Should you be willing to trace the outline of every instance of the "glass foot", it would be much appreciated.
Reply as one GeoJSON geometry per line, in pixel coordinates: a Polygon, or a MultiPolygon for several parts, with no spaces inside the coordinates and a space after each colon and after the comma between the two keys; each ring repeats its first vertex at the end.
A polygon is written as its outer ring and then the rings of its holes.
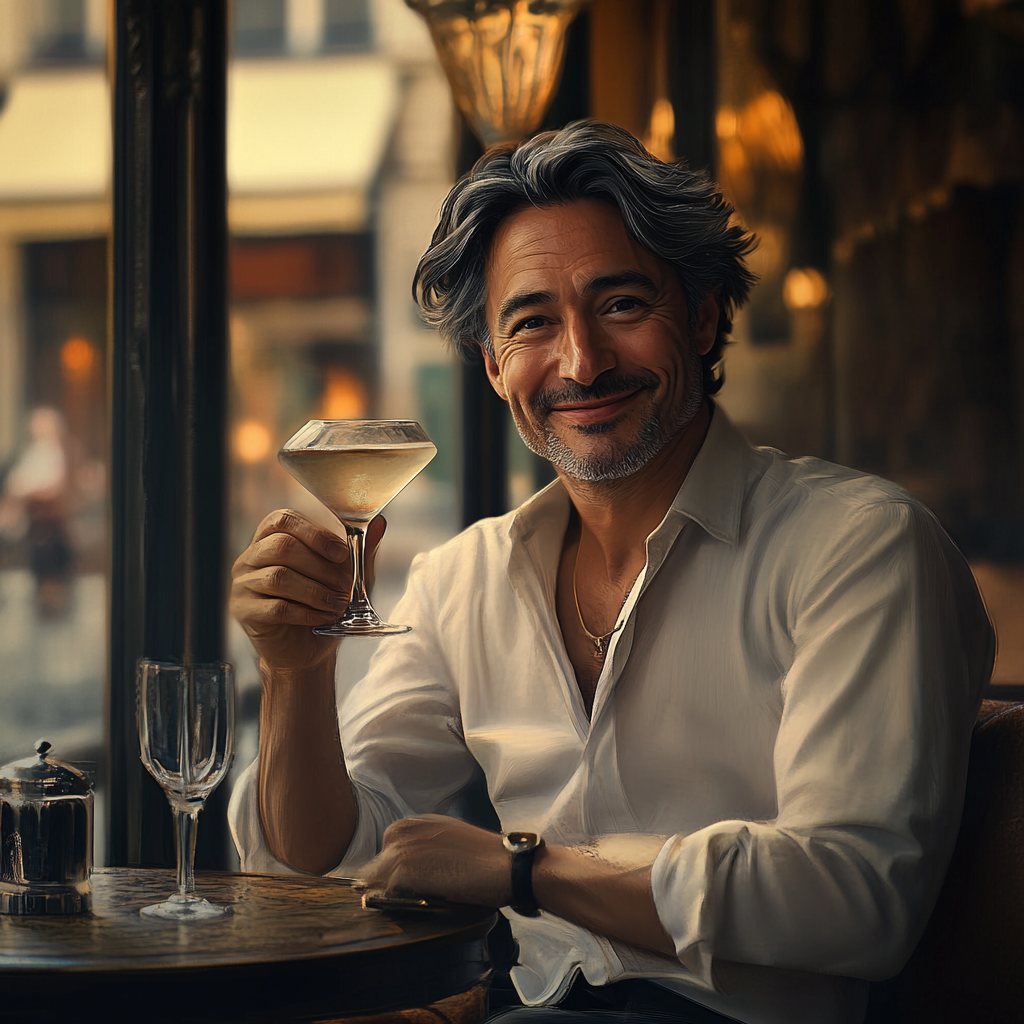
{"type": "Polygon", "coordinates": [[[412,626],[391,624],[379,620],[375,623],[371,622],[351,622],[339,621],[326,626],[314,627],[313,632],[319,635],[332,636],[349,636],[353,635],[366,636],[385,636],[402,634],[412,631],[412,626]]]}
{"type": "Polygon", "coordinates": [[[145,907],[140,910],[140,915],[181,922],[205,920],[210,920],[232,915],[233,911],[230,906],[215,905],[205,899],[174,894],[163,902],[145,907]]]}
{"type": "Polygon", "coordinates": [[[412,631],[412,626],[392,624],[382,621],[367,600],[352,602],[341,617],[331,624],[314,628],[313,632],[320,635],[333,636],[359,635],[364,636],[385,636],[401,634],[412,631]]]}

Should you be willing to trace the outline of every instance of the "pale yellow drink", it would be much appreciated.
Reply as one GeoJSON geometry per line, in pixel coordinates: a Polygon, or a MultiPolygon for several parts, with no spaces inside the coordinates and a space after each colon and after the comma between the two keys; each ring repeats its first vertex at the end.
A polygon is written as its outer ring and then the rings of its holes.
{"type": "Polygon", "coordinates": [[[409,632],[412,626],[383,622],[372,608],[365,586],[365,544],[367,524],[426,466],[436,453],[436,448],[418,422],[403,420],[310,420],[287,441],[277,455],[282,466],[298,481],[325,504],[344,525],[351,550],[353,573],[351,596],[344,614],[333,624],[313,627],[316,634],[331,636],[386,636],[409,632]]]}
{"type": "Polygon", "coordinates": [[[319,499],[344,523],[365,526],[429,463],[436,453],[436,447],[428,442],[398,444],[372,444],[338,448],[304,448],[300,450],[280,450],[279,459],[290,474],[319,499]]]}

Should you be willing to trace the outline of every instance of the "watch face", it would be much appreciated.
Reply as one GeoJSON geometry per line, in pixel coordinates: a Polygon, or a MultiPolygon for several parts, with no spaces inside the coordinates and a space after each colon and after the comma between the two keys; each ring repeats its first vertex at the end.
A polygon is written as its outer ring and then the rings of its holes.
{"type": "Polygon", "coordinates": [[[503,840],[505,847],[513,853],[524,852],[534,848],[540,844],[540,837],[537,833],[520,831],[504,833],[503,840]]]}

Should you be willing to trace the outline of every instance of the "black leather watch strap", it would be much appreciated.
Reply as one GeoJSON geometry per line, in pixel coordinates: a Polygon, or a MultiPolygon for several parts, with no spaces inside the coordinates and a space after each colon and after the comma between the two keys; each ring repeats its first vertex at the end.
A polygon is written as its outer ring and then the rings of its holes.
{"type": "Polygon", "coordinates": [[[532,877],[532,870],[537,851],[544,842],[536,833],[507,833],[504,837],[504,844],[511,853],[511,883],[512,897],[510,905],[513,910],[520,915],[534,917],[539,915],[540,910],[533,892],[532,877]]]}

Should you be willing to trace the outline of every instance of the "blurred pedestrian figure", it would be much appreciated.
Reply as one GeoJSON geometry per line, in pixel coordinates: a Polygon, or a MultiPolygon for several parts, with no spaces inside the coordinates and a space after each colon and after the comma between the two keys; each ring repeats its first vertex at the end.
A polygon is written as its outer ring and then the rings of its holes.
{"type": "Polygon", "coordinates": [[[6,520],[11,521],[19,510],[27,523],[27,535],[31,568],[36,581],[37,602],[40,613],[47,617],[58,617],[68,609],[74,556],[68,528],[70,496],[70,472],[67,439],[63,417],[54,408],[40,407],[31,411],[29,423],[30,441],[8,473],[5,484],[6,520]]]}

